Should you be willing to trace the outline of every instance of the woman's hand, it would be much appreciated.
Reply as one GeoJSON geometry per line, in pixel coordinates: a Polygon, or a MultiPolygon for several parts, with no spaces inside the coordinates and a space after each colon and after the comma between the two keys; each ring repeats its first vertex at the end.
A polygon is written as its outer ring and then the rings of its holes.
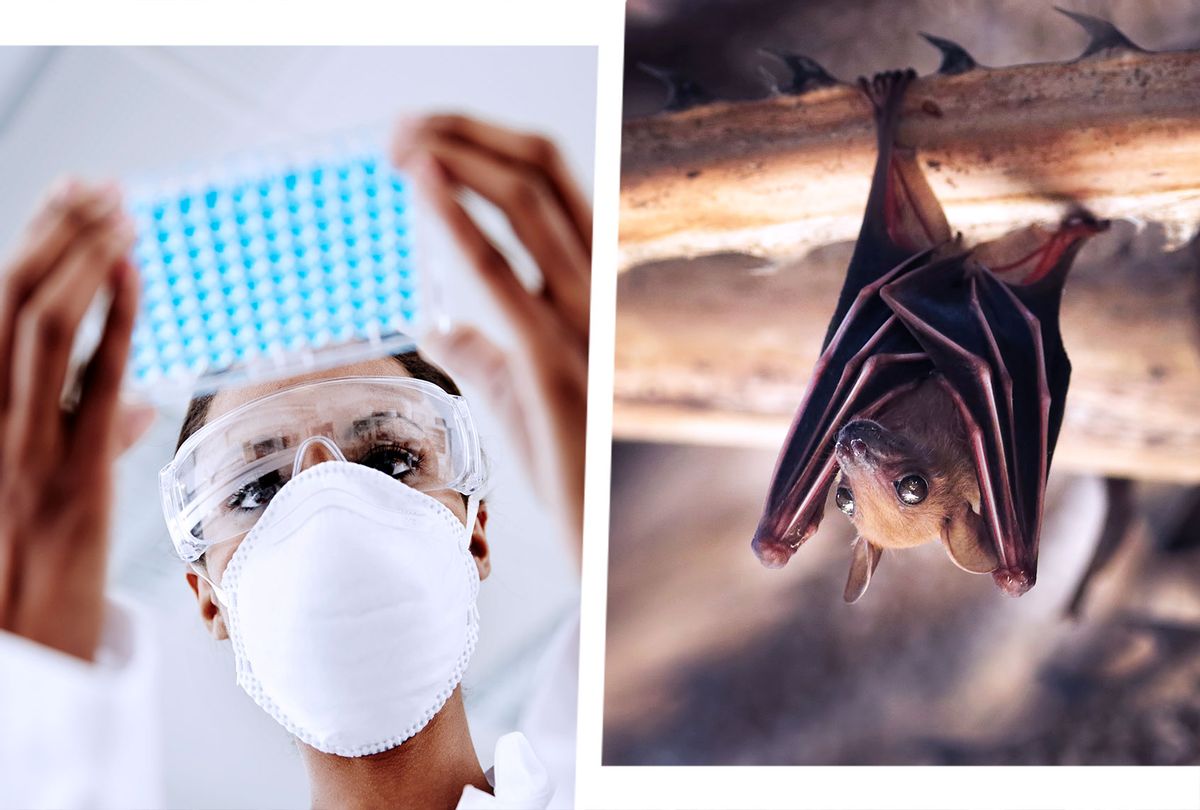
{"type": "Polygon", "coordinates": [[[134,239],[132,224],[122,215],[119,191],[112,185],[93,187],[74,181],[61,182],[31,222],[15,255],[0,270],[0,628],[85,659],[94,657],[103,621],[108,529],[112,498],[113,460],[149,423],[154,411],[123,412],[118,403],[118,391],[128,352],[137,302],[137,275],[127,258],[134,239]],[[101,341],[81,380],[79,403],[69,414],[61,405],[75,332],[95,295],[103,286],[112,289],[113,299],[101,341]]]}
{"type": "Polygon", "coordinates": [[[572,179],[556,146],[544,137],[520,133],[462,116],[438,115],[408,123],[398,130],[392,151],[396,164],[412,173],[475,270],[513,324],[520,342],[516,356],[508,357],[474,329],[459,327],[447,335],[433,336],[432,355],[481,388],[506,421],[540,489],[559,500],[578,544],[582,535],[592,229],[590,204],[572,179]],[[507,261],[460,204],[456,195],[468,188],[498,207],[542,273],[543,288],[532,292],[521,283],[507,261]]]}

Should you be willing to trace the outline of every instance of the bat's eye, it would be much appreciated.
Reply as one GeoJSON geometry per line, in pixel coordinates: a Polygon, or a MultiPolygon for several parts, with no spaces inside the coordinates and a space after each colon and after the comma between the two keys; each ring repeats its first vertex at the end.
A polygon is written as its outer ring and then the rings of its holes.
{"type": "Polygon", "coordinates": [[[835,502],[840,511],[849,516],[854,516],[855,505],[852,493],[847,487],[838,487],[835,493],[835,502]]]}
{"type": "Polygon", "coordinates": [[[921,475],[911,474],[904,477],[895,483],[897,494],[900,500],[907,505],[917,505],[924,501],[928,494],[928,483],[921,475]]]}

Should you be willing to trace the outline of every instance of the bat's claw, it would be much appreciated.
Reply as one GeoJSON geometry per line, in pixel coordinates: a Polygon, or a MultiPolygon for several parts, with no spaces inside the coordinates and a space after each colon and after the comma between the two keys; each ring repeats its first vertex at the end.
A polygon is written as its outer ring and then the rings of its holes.
{"type": "Polygon", "coordinates": [[[919,34],[942,53],[942,62],[937,71],[938,74],[947,75],[956,75],[975,69],[978,65],[972,56],[960,45],[950,40],[923,32],[919,34]]]}
{"type": "Polygon", "coordinates": [[[765,543],[756,538],[752,543],[752,548],[755,554],[764,567],[771,569],[782,568],[790,559],[796,549],[785,543],[773,542],[765,543]]]}
{"type": "Polygon", "coordinates": [[[873,78],[860,77],[857,84],[870,101],[874,109],[877,120],[883,121],[896,116],[907,87],[916,77],[916,72],[911,69],[888,71],[876,74],[873,78]]]}
{"type": "Polygon", "coordinates": [[[665,84],[668,90],[668,95],[662,111],[680,111],[711,102],[715,99],[709,92],[689,77],[676,70],[657,67],[639,62],[638,67],[645,73],[658,79],[665,84]]]}
{"type": "Polygon", "coordinates": [[[995,584],[1006,594],[1013,597],[1019,597],[1032,588],[1037,578],[1033,572],[1019,568],[1017,569],[998,569],[992,573],[995,584]]]}
{"type": "Polygon", "coordinates": [[[1065,216],[1060,226],[1060,232],[1068,232],[1074,235],[1086,237],[1108,230],[1111,224],[1110,220],[1097,218],[1090,211],[1078,206],[1065,216]]]}

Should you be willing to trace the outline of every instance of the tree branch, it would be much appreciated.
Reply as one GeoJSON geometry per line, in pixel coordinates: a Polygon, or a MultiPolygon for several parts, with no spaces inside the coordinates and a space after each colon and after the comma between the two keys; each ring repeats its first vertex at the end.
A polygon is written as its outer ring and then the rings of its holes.
{"type": "MultiPolygon", "coordinates": [[[[972,243],[1036,222],[1053,225],[1073,202],[1083,204],[1099,217],[1162,223],[1172,246],[1188,240],[1200,221],[1200,52],[1125,52],[1064,63],[974,69],[956,76],[937,75],[920,78],[908,93],[899,139],[915,149],[950,222],[972,243]]],[[[781,96],[759,101],[715,104],[627,123],[623,134],[620,269],[659,259],[732,251],[774,258],[796,257],[818,246],[855,238],[860,224],[875,156],[874,130],[867,102],[853,88],[838,85],[799,96],[781,96]]]]}

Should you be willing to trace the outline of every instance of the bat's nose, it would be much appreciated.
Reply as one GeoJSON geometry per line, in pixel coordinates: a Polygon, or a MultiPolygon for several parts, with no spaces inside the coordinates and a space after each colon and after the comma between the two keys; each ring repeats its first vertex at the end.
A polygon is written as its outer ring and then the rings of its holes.
{"type": "Polygon", "coordinates": [[[848,423],[842,427],[837,436],[835,451],[842,460],[862,463],[873,458],[873,446],[877,446],[883,435],[883,431],[880,425],[872,421],[860,419],[848,423]]]}
{"type": "Polygon", "coordinates": [[[838,434],[838,441],[849,444],[852,440],[868,440],[879,437],[883,434],[883,427],[876,422],[866,419],[856,419],[843,426],[838,434]]]}

